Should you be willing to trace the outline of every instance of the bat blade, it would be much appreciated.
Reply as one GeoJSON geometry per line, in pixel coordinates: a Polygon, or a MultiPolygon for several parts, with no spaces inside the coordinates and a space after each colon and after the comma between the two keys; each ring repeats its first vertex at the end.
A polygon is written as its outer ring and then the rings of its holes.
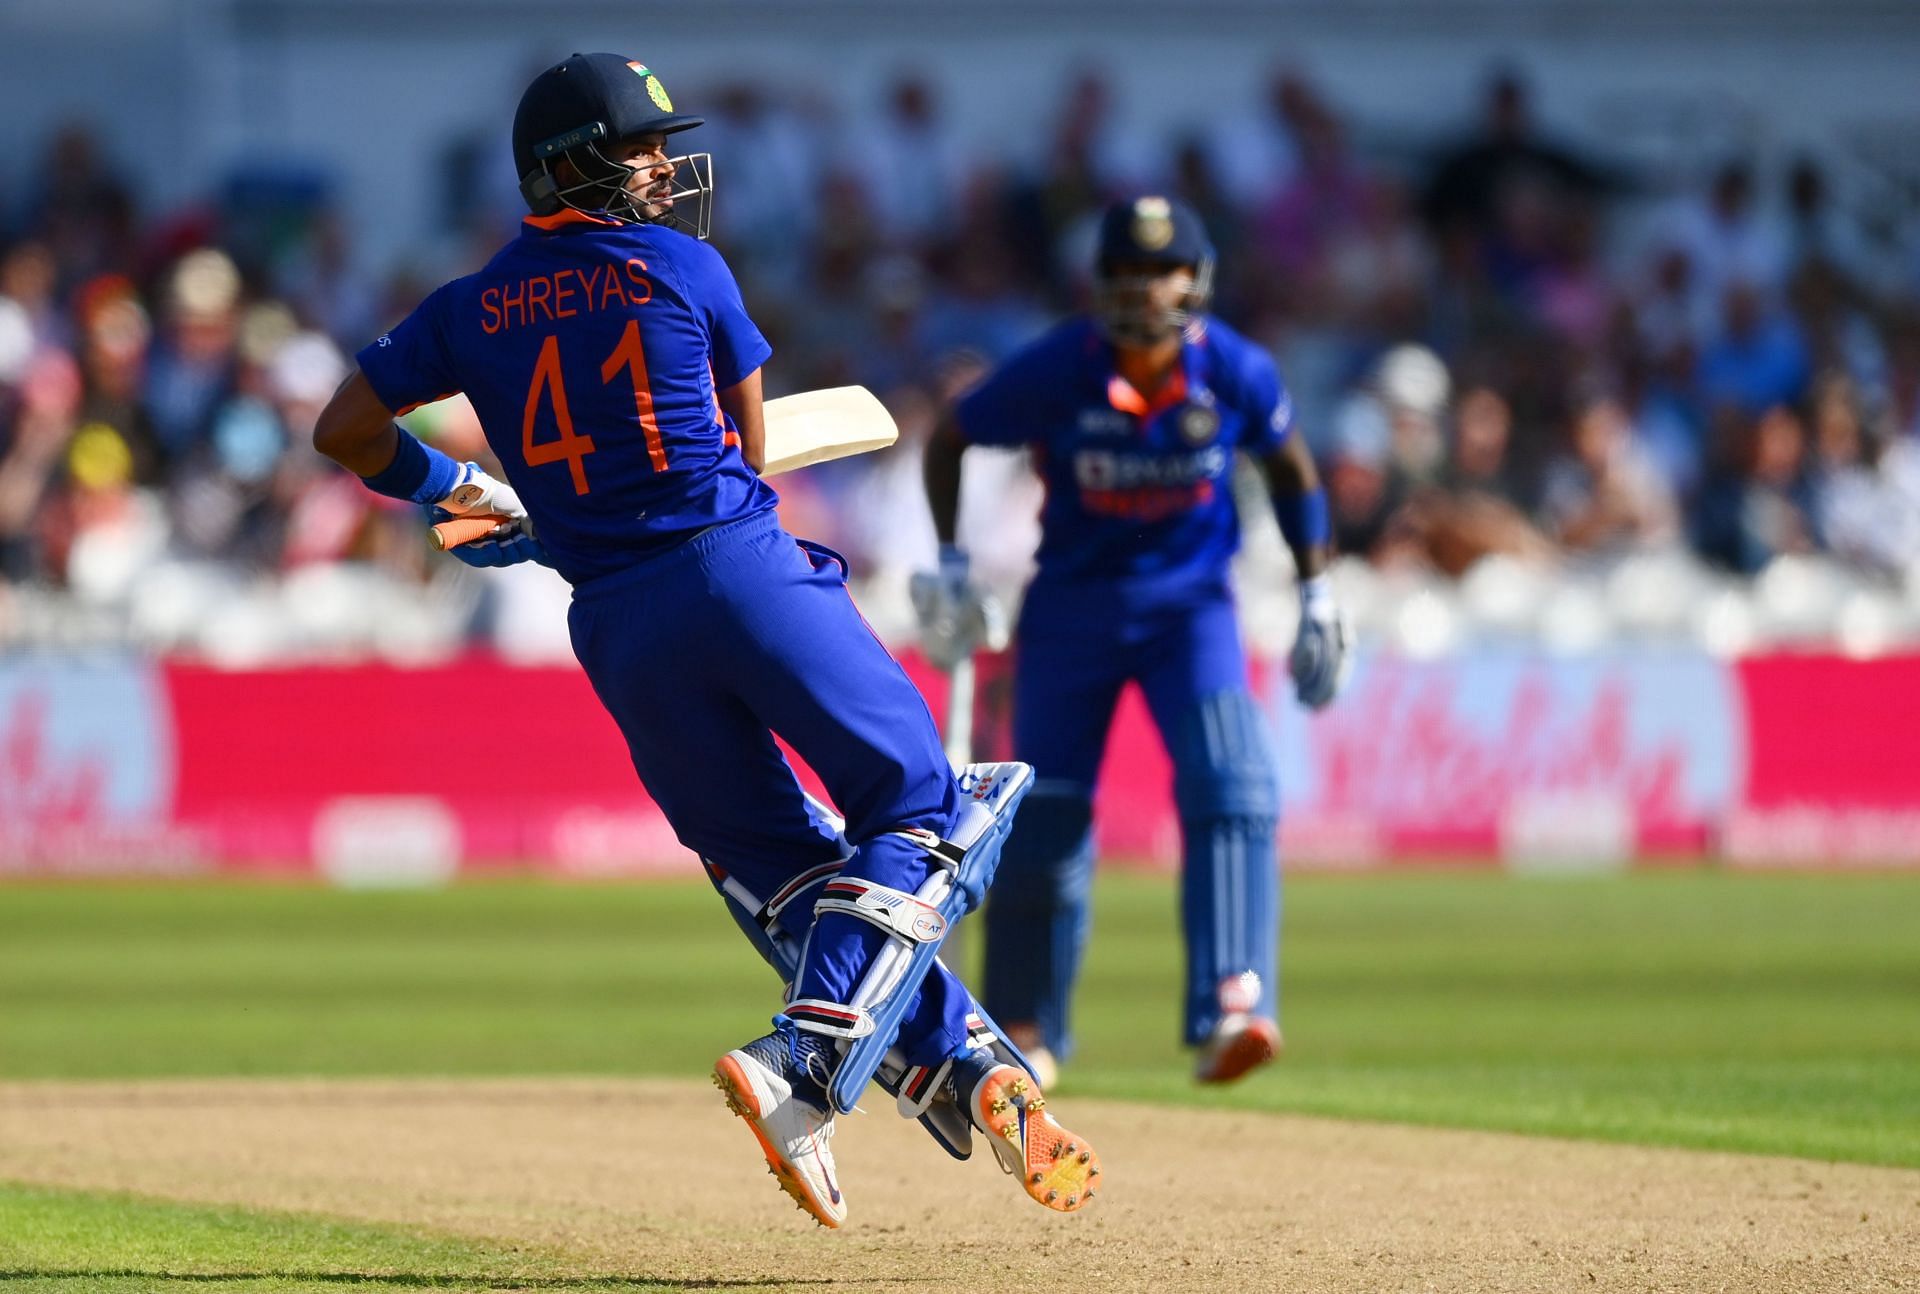
{"type": "Polygon", "coordinates": [[[878,398],[862,386],[845,386],[795,394],[766,402],[764,406],[766,445],[762,476],[773,476],[812,464],[884,448],[896,442],[899,433],[891,415],[878,398]]]}

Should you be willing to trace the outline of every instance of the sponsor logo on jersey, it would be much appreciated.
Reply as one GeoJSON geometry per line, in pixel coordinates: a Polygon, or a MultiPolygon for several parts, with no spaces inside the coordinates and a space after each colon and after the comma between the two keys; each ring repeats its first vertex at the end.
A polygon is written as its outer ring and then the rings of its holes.
{"type": "Polygon", "coordinates": [[[1229,461],[1227,452],[1222,446],[1212,445],[1192,453],[1166,454],[1132,453],[1090,449],[1080,450],[1074,457],[1075,479],[1083,490],[1121,489],[1142,486],[1184,485],[1221,476],[1226,471],[1229,461]]]}
{"type": "Polygon", "coordinates": [[[1087,435],[1131,435],[1135,428],[1135,422],[1132,416],[1108,406],[1084,408],[1079,413],[1078,423],[1080,431],[1087,435]]]}
{"type": "Polygon", "coordinates": [[[1291,427],[1293,419],[1293,408],[1289,393],[1283,390],[1271,416],[1270,425],[1275,435],[1285,435],[1291,427]]]}

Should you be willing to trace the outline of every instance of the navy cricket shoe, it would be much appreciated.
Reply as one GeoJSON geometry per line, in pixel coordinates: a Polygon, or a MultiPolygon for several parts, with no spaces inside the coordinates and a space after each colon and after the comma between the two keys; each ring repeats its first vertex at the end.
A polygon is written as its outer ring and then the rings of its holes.
{"type": "Polygon", "coordinates": [[[1031,1198],[1051,1209],[1071,1213],[1093,1200],[1101,1186],[1099,1156],[1085,1139],[1066,1130],[1053,1118],[1035,1077],[1022,1067],[1000,1061],[989,1048],[976,1048],[954,1059],[947,1080],[954,1100],[989,1141],[1003,1169],[1017,1176],[1031,1198]]]}
{"type": "Polygon", "coordinates": [[[748,1121],[782,1190],[823,1226],[839,1227],[847,1213],[828,1142],[834,1131],[834,1115],[825,1090],[838,1054],[829,1040],[797,1030],[781,1016],[772,1033],[728,1053],[717,1062],[712,1076],[734,1114],[748,1121]]]}

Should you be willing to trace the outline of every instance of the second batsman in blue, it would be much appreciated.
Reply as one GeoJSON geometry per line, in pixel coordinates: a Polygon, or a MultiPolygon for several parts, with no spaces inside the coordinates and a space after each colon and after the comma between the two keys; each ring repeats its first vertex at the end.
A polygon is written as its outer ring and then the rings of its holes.
{"type": "Polygon", "coordinates": [[[1037,574],[1026,594],[1015,639],[1014,754],[1037,773],[987,908],[985,1000],[1045,1080],[1071,1050],[1070,999],[1089,931],[1095,780],[1120,690],[1137,682],[1171,758],[1183,844],[1181,907],[1185,936],[1184,1041],[1197,1049],[1196,1075],[1203,1082],[1231,1082],[1278,1055],[1278,790],[1264,719],[1250,692],[1228,571],[1241,534],[1230,478],[1241,454],[1260,468],[1300,579],[1301,615],[1289,666],[1300,702],[1317,709],[1332,701],[1348,672],[1348,637],[1328,577],[1330,530],[1326,498],[1274,362],[1262,349],[1206,314],[1215,256],[1196,213],[1170,197],[1147,195],[1110,207],[1100,224],[1094,306],[1018,352],[957,403],[928,446],[924,474],[941,549],[940,571],[921,577],[923,641],[935,664],[952,665],[974,648],[968,628],[981,622],[964,552],[954,546],[962,453],[968,445],[1030,446],[1047,487],[1037,574]]]}

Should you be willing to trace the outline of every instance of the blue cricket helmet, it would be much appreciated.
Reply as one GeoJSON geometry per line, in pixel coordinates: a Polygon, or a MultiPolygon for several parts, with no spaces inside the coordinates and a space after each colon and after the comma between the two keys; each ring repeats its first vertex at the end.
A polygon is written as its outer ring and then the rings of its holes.
{"type": "Polygon", "coordinates": [[[1199,267],[1211,264],[1215,253],[1201,219],[1191,207],[1177,198],[1149,194],[1116,203],[1107,209],[1100,223],[1096,261],[1103,272],[1113,265],[1130,262],[1199,267]]]}
{"type": "Polygon", "coordinates": [[[1210,303],[1215,260],[1213,247],[1198,213],[1177,198],[1149,193],[1114,204],[1104,212],[1099,228],[1094,281],[1094,318],[1110,341],[1122,346],[1149,346],[1194,324],[1210,303]],[[1193,280],[1176,305],[1161,307],[1150,300],[1152,276],[1178,268],[1190,268],[1193,280]]]}
{"type": "MultiPolygon", "coordinates": [[[[524,92],[515,115],[512,134],[514,160],[522,194],[535,214],[546,215],[568,206],[628,222],[661,219],[685,225],[681,217],[645,215],[623,191],[632,170],[610,159],[602,149],[624,139],[653,133],[672,134],[703,125],[702,117],[678,113],[657,75],[644,63],[611,53],[574,54],[539,74],[524,92]],[[564,156],[585,182],[562,189],[554,173],[554,163],[564,156]]],[[[702,198],[710,195],[710,158],[696,153],[693,187],[675,197],[702,198]]]]}

